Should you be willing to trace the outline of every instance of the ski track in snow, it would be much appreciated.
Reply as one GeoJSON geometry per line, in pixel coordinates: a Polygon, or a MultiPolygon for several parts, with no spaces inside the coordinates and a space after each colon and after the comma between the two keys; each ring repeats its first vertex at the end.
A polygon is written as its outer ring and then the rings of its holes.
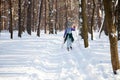
{"type": "MultiPolygon", "coordinates": [[[[73,44],[73,50],[72,50],[68,52],[66,49],[66,44],[62,45],[62,39],[63,33],[58,34],[58,36],[56,35],[41,34],[41,38],[35,37],[35,33],[31,36],[24,34],[22,38],[17,38],[17,32],[13,32],[16,33],[15,38],[12,40],[11,40],[6,32],[3,32],[0,36],[0,80],[114,80],[115,76],[113,76],[112,71],[110,59],[109,45],[108,41],[99,39],[99,40],[90,41],[90,43],[88,49],[85,49],[83,45],[83,41],[82,40],[77,38],[77,37],[74,32],[75,40],[73,44]],[[103,50],[106,49],[108,50],[103,50]]],[[[117,75],[116,78],[116,80],[120,80],[120,79],[117,75]]]]}

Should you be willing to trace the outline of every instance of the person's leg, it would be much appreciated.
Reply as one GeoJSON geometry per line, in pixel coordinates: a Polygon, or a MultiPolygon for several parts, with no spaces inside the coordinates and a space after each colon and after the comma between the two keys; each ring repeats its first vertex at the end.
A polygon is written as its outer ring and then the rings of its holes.
{"type": "Polygon", "coordinates": [[[70,49],[72,49],[72,40],[70,38],[70,49]]]}
{"type": "Polygon", "coordinates": [[[72,37],[72,32],[69,36],[70,40],[69,46],[71,46],[68,48],[72,49],[72,43],[74,40],[73,35],[72,37]]]}
{"type": "Polygon", "coordinates": [[[67,40],[67,50],[69,51],[71,44],[71,39],[69,37],[67,40]]]}

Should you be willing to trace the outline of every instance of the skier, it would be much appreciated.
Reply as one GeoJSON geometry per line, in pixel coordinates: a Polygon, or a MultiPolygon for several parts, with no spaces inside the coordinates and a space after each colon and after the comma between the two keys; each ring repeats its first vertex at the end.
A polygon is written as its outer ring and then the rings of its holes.
{"type": "Polygon", "coordinates": [[[75,27],[74,25],[72,29],[72,22],[67,21],[69,22],[67,22],[67,27],[64,33],[64,37],[63,35],[64,39],[64,43],[67,42],[67,48],[68,52],[71,48],[72,51],[72,43],[74,40],[72,33],[72,31],[75,31],[75,27]]]}

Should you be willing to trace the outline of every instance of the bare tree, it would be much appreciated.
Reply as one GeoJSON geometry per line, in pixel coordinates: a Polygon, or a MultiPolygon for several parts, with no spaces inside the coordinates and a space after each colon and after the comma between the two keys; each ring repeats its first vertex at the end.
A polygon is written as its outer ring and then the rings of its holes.
{"type": "Polygon", "coordinates": [[[118,21],[117,24],[117,29],[118,33],[117,31],[118,35],[118,40],[120,40],[120,0],[118,0],[117,13],[117,17],[116,17],[118,21]]]}
{"type": "Polygon", "coordinates": [[[55,17],[55,34],[57,34],[57,24],[58,22],[57,20],[58,16],[57,18],[58,12],[57,13],[58,9],[58,3],[57,5],[58,1],[56,0],[55,5],[56,14],[55,17]]]}
{"type": "Polygon", "coordinates": [[[32,19],[31,15],[32,11],[31,13],[32,5],[32,0],[28,0],[28,1],[27,14],[27,24],[26,28],[27,26],[27,31],[30,36],[31,34],[31,26],[32,28],[31,23],[31,17],[32,19]]]}
{"type": "Polygon", "coordinates": [[[41,0],[40,4],[41,2],[40,6],[39,11],[39,20],[37,32],[37,36],[40,36],[40,30],[41,18],[42,10],[43,4],[43,0],[41,0]]]}
{"type": "Polygon", "coordinates": [[[82,10],[81,6],[81,2],[82,1],[78,0],[79,4],[79,9],[78,7],[79,11],[78,15],[79,17],[78,24],[79,30],[79,34],[83,40],[83,33],[81,25],[82,26],[83,25],[82,16],[82,12],[81,8],[82,10]]]}
{"type": "Polygon", "coordinates": [[[111,58],[112,65],[114,74],[116,74],[116,70],[120,69],[119,61],[118,52],[118,47],[117,36],[115,35],[116,33],[115,27],[113,23],[112,14],[112,0],[103,0],[105,11],[106,18],[108,26],[108,31],[110,44],[111,58]]]}
{"type": "Polygon", "coordinates": [[[49,2],[49,34],[53,34],[54,33],[53,28],[53,0],[48,0],[49,2]]]}
{"type": "Polygon", "coordinates": [[[12,20],[12,4],[11,0],[9,0],[9,4],[10,14],[10,22],[9,27],[9,31],[11,35],[12,36],[10,36],[12,40],[13,38],[13,33],[12,20]]]}
{"type": "Polygon", "coordinates": [[[47,5],[45,4],[47,4],[46,0],[44,0],[45,10],[45,23],[44,32],[47,33],[46,28],[47,24],[46,26],[47,22],[46,21],[47,19],[47,11],[46,13],[47,9],[47,5]]]}
{"type": "Polygon", "coordinates": [[[1,8],[1,0],[0,1],[0,33],[2,29],[1,22],[2,24],[1,19],[1,11],[2,13],[1,8]]]}
{"type": "Polygon", "coordinates": [[[82,17],[83,21],[82,30],[84,33],[83,32],[84,44],[85,48],[89,46],[88,41],[88,33],[87,22],[86,9],[86,0],[82,0],[81,2],[82,6],[82,17]]]}
{"type": "Polygon", "coordinates": [[[65,24],[66,22],[65,27],[66,28],[67,27],[68,15],[68,0],[65,0],[65,21],[66,19],[65,24]]]}
{"type": "Polygon", "coordinates": [[[18,0],[18,18],[19,16],[18,21],[18,36],[21,37],[22,32],[21,19],[21,0],[18,0]]]}
{"type": "Polygon", "coordinates": [[[95,10],[96,7],[95,0],[93,0],[93,9],[91,22],[91,40],[93,40],[93,34],[94,22],[95,10]]]}

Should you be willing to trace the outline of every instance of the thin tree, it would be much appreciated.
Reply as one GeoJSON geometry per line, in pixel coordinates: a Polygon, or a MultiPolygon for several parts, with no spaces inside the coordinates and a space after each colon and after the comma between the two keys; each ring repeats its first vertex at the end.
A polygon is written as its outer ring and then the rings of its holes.
{"type": "Polygon", "coordinates": [[[65,11],[66,9],[65,13],[65,17],[66,23],[65,21],[66,25],[65,23],[65,29],[67,27],[68,15],[68,0],[65,0],[65,11]]]}
{"type": "Polygon", "coordinates": [[[37,36],[40,36],[40,30],[41,18],[42,10],[43,4],[43,0],[41,0],[40,4],[41,2],[40,6],[39,11],[39,20],[37,32],[37,36]]]}
{"type": "Polygon", "coordinates": [[[1,0],[0,1],[0,33],[2,29],[1,22],[2,24],[1,19],[1,15],[2,17],[1,12],[2,12],[1,9],[1,0]]]}
{"type": "Polygon", "coordinates": [[[2,24],[1,15],[2,17],[1,11],[2,13],[1,8],[1,3],[2,5],[1,0],[0,1],[0,33],[2,29],[2,27],[1,22],[2,24]]]}
{"type": "Polygon", "coordinates": [[[48,0],[49,2],[49,34],[53,34],[54,33],[53,28],[53,0],[48,0]]]}
{"type": "Polygon", "coordinates": [[[46,6],[47,2],[46,0],[44,1],[45,9],[45,23],[44,32],[47,33],[46,28],[47,24],[46,26],[47,23],[46,21],[47,19],[47,11],[46,13],[47,9],[47,4],[46,6]]]}
{"type": "Polygon", "coordinates": [[[10,22],[9,26],[10,38],[13,39],[13,33],[12,20],[12,4],[11,0],[9,0],[9,4],[10,16],[10,22]]]}
{"type": "Polygon", "coordinates": [[[55,34],[57,34],[57,21],[58,23],[57,19],[58,11],[57,13],[58,9],[58,3],[57,5],[58,1],[56,0],[55,5],[56,12],[55,19],[55,34]]]}
{"type": "Polygon", "coordinates": [[[82,30],[84,33],[83,32],[84,44],[85,48],[89,46],[88,41],[88,31],[87,22],[86,9],[86,0],[81,0],[82,8],[82,17],[83,21],[82,30]]]}
{"type": "Polygon", "coordinates": [[[105,12],[107,22],[108,26],[108,32],[109,36],[110,46],[111,58],[112,66],[114,74],[116,74],[116,70],[120,69],[119,61],[118,50],[118,45],[116,33],[115,27],[113,23],[112,14],[112,0],[103,0],[105,12]]]}
{"type": "Polygon", "coordinates": [[[119,41],[120,39],[120,0],[118,0],[118,5],[117,9],[118,7],[117,12],[117,16],[118,22],[117,27],[118,39],[119,41]]]}
{"type": "Polygon", "coordinates": [[[32,0],[32,31],[35,31],[35,1],[37,0],[32,0]]]}
{"type": "Polygon", "coordinates": [[[21,5],[21,16],[20,14],[21,18],[20,20],[21,24],[20,22],[22,29],[23,33],[25,30],[27,19],[26,15],[27,17],[27,1],[25,0],[26,1],[20,1],[22,2],[20,3],[24,5],[21,5]]]}
{"type": "Polygon", "coordinates": [[[21,37],[22,32],[21,19],[21,0],[18,0],[18,37],[21,37]]]}
{"type": "Polygon", "coordinates": [[[102,10],[100,9],[102,9],[102,0],[98,0],[97,7],[96,5],[97,14],[96,12],[97,16],[97,20],[95,21],[97,21],[97,25],[100,30],[101,25],[101,21],[102,17],[101,19],[102,15],[101,17],[102,10]],[[101,13],[99,12],[101,11],[101,13]]]}
{"type": "Polygon", "coordinates": [[[93,0],[93,9],[91,22],[91,40],[93,40],[93,31],[94,21],[95,11],[96,5],[95,4],[95,0],[93,0]]]}
{"type": "Polygon", "coordinates": [[[32,11],[31,13],[32,5],[32,0],[28,0],[28,4],[27,13],[27,24],[26,28],[27,26],[27,31],[30,36],[31,34],[31,17],[32,19],[31,15],[32,11]]]}
{"type": "Polygon", "coordinates": [[[78,21],[79,29],[79,34],[83,40],[83,33],[81,25],[82,26],[83,25],[82,18],[82,9],[81,11],[82,7],[81,9],[82,5],[81,7],[81,2],[82,1],[78,0],[79,4],[78,6],[79,6],[78,10],[79,8],[78,12],[79,11],[78,15],[79,19],[78,21]]]}

